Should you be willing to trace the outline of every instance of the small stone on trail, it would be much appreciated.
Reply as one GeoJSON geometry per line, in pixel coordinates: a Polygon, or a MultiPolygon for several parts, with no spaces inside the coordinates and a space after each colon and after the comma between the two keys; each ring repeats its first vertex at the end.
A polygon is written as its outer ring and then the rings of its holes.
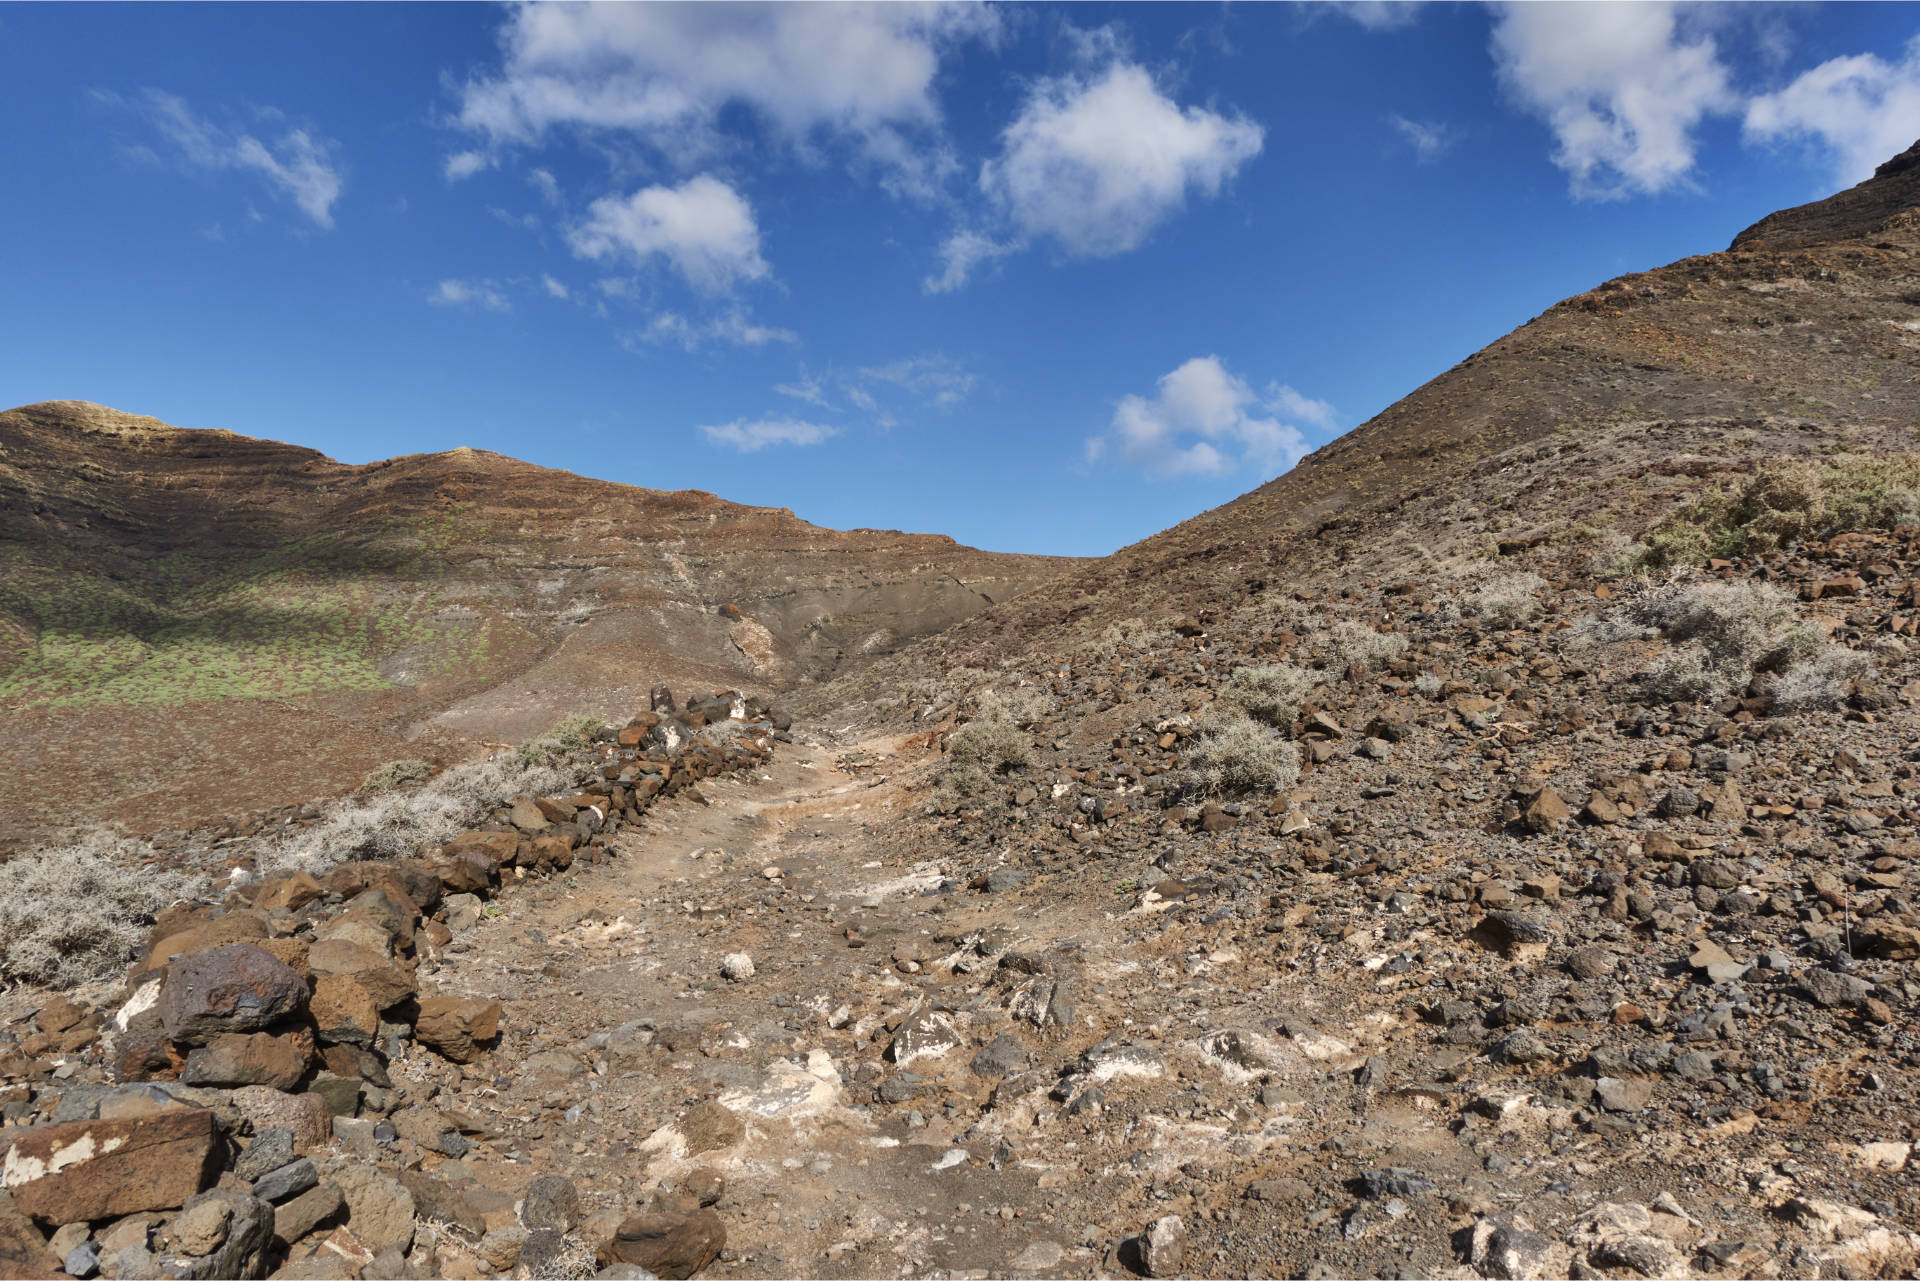
{"type": "Polygon", "coordinates": [[[739,982],[752,978],[756,972],[752,957],[744,952],[728,954],[721,960],[720,973],[730,981],[739,982]]]}

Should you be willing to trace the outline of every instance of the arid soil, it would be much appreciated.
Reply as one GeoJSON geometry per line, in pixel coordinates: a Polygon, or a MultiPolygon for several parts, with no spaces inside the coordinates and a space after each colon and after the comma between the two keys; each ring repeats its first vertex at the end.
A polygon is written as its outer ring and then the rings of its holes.
{"type": "Polygon", "coordinates": [[[349,790],[370,769],[399,756],[455,761],[493,744],[522,741],[573,712],[617,717],[644,701],[650,681],[774,690],[943,628],[1058,571],[1061,559],[984,554],[937,535],[822,530],[781,509],[744,507],[698,491],[662,492],[600,482],[469,449],[346,467],[309,450],[219,431],[191,431],[94,405],[62,401],[0,412],[0,716],[0,846],[44,834],[69,816],[46,798],[78,784],[77,762],[114,758],[130,768],[87,775],[91,816],[156,831],[349,790]]]}

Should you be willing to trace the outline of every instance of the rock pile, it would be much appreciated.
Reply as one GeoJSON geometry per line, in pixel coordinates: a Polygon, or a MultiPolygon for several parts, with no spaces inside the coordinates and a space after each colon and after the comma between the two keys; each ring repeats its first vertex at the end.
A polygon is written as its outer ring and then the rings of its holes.
{"type": "MultiPolygon", "coordinates": [[[[732,691],[690,700],[683,710],[662,690],[655,704],[585,753],[568,794],[512,797],[484,824],[414,858],[270,873],[218,904],[182,904],[161,915],[118,997],[95,1008],[59,996],[39,1008],[28,1035],[0,1034],[0,1276],[138,1277],[429,1277],[447,1269],[500,1273],[558,1254],[582,1222],[579,1193],[568,1179],[537,1180],[516,1203],[435,1177],[431,1168],[486,1141],[485,1125],[438,1109],[387,1069],[424,1052],[479,1074],[503,1027],[500,1002],[433,991],[417,978],[506,885],[611,858],[608,838],[664,797],[693,793],[700,780],[764,765],[791,720],[732,691]]],[[[657,1205],[647,1223],[607,1235],[610,1262],[710,1260],[714,1225],[657,1205]],[[666,1253],[631,1243],[665,1237],[666,1253]]]]}

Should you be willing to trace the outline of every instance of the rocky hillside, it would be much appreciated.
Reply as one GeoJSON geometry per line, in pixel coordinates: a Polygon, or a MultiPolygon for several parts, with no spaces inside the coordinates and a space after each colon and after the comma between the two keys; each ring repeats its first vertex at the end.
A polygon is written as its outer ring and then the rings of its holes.
{"type": "Polygon", "coordinates": [[[935,535],[822,530],[781,509],[744,507],[698,491],[663,492],[609,484],[469,449],[346,467],[309,450],[220,431],[185,430],[86,403],[53,402],[0,413],[0,711],[10,727],[0,750],[0,841],[42,828],[73,811],[57,798],[84,776],[93,813],[151,825],[288,802],[351,786],[369,769],[397,756],[459,756],[477,743],[521,741],[571,712],[614,713],[657,679],[779,689],[948,626],[1057,572],[1060,560],[981,553],[935,535]],[[115,760],[104,778],[89,762],[115,760]]]}
{"type": "Polygon", "coordinates": [[[1735,237],[1730,248],[1606,282],[1551,308],[1243,497],[1056,579],[1009,607],[989,610],[921,649],[918,671],[989,663],[1061,628],[1232,607],[1263,591],[1429,575],[1437,565],[1485,560],[1502,552],[1618,531],[1638,538],[1702,486],[1739,481],[1767,459],[1899,454],[1920,447],[1920,146],[1919,142],[1861,185],[1817,203],[1776,213],[1735,237]]]}

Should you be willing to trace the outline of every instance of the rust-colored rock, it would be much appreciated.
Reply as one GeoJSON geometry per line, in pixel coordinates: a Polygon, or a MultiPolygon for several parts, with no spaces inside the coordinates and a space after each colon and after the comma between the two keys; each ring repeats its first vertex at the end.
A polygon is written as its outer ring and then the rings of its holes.
{"type": "Polygon", "coordinates": [[[291,1094],[265,1086],[247,1086],[233,1091],[228,1098],[256,1135],[266,1130],[283,1128],[292,1131],[294,1151],[303,1153],[330,1141],[332,1137],[331,1115],[324,1100],[312,1093],[291,1094]]]}
{"type": "Polygon", "coordinates": [[[254,897],[253,906],[258,910],[269,911],[280,910],[295,911],[323,895],[324,891],[320,883],[306,872],[295,870],[270,876],[261,884],[254,897]]]}
{"type": "Polygon", "coordinates": [[[320,1040],[324,1043],[370,1044],[378,1031],[379,1007],[374,997],[354,974],[320,974],[316,980],[311,1001],[311,1014],[320,1040]]]}
{"type": "Polygon", "coordinates": [[[6,1154],[0,1179],[20,1210],[38,1222],[55,1225],[112,1218],[135,1213],[176,1208],[212,1183],[220,1167],[222,1144],[212,1112],[184,1106],[137,1118],[84,1121],[39,1127],[20,1133],[6,1154]]]}
{"type": "Polygon", "coordinates": [[[691,1212],[655,1208],[648,1210],[623,1221],[601,1254],[606,1261],[633,1264],[671,1281],[689,1279],[716,1259],[726,1242],[725,1224],[710,1208],[691,1212]]]}
{"type": "Polygon", "coordinates": [[[156,1006],[166,1035],[179,1044],[199,1045],[222,1033],[256,1031],[297,1016],[307,1007],[307,985],[295,971],[262,949],[249,943],[235,943],[181,957],[169,965],[156,1006]]]}
{"type": "Polygon", "coordinates": [[[450,1060],[462,1063],[472,1062],[484,1052],[483,1043],[492,1041],[498,1033],[502,1009],[499,1003],[443,996],[432,996],[420,1001],[414,1034],[418,1040],[450,1060]]]}
{"type": "Polygon", "coordinates": [[[1521,822],[1528,831],[1537,834],[1548,834],[1572,817],[1572,812],[1564,800],[1550,787],[1543,786],[1522,808],[1521,822]]]}
{"type": "Polygon", "coordinates": [[[285,1091],[291,1090],[305,1074],[315,1054],[315,1038],[309,1029],[301,1027],[283,1033],[223,1034],[190,1052],[179,1076],[184,1085],[224,1087],[263,1085],[285,1091]]]}
{"type": "Polygon", "coordinates": [[[382,955],[368,948],[341,939],[329,939],[314,943],[308,957],[313,973],[322,976],[337,974],[351,976],[370,996],[378,1009],[384,1011],[414,995],[417,989],[414,980],[382,955]]]}
{"type": "Polygon", "coordinates": [[[10,1202],[0,1199],[0,1281],[36,1281],[57,1275],[61,1269],[61,1261],[50,1252],[46,1235],[10,1202]]]}
{"type": "Polygon", "coordinates": [[[256,912],[234,911],[215,919],[195,921],[183,928],[168,929],[166,924],[157,924],[151,937],[143,969],[154,969],[169,962],[173,958],[207,950],[231,943],[251,941],[267,937],[269,931],[264,917],[256,912]]]}

